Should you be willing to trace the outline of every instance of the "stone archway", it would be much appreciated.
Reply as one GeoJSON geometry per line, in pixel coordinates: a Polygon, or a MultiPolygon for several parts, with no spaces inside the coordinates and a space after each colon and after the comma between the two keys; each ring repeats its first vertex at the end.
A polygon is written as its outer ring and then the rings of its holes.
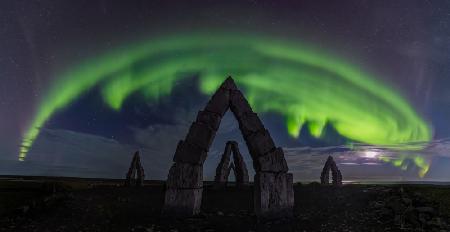
{"type": "Polygon", "coordinates": [[[224,187],[228,181],[231,170],[233,170],[235,176],[237,188],[248,184],[249,180],[248,171],[246,165],[240,152],[238,147],[238,143],[235,141],[227,141],[226,145],[220,161],[216,169],[215,181],[214,186],[217,188],[224,187]],[[233,153],[233,162],[231,162],[231,153],[233,153]]]}
{"type": "Polygon", "coordinates": [[[254,177],[254,211],[258,217],[280,217],[291,216],[294,204],[293,181],[293,175],[289,173],[283,150],[275,145],[269,133],[264,127],[258,116],[252,109],[242,93],[236,86],[232,78],[228,77],[221,85],[210,99],[203,111],[199,111],[195,122],[193,122],[185,139],[179,142],[174,157],[174,163],[170,169],[166,185],[165,201],[163,210],[165,214],[180,216],[190,216],[198,214],[201,206],[203,185],[203,164],[220,124],[222,118],[228,109],[231,110],[238,122],[240,130],[243,136],[253,161],[253,166],[256,173],[254,177]]]}
{"type": "Polygon", "coordinates": [[[142,186],[145,178],[145,175],[144,170],[141,164],[140,159],[139,151],[135,151],[133,158],[126,176],[125,186],[138,186],[136,187],[142,186]]]}
{"type": "Polygon", "coordinates": [[[342,185],[342,175],[335,162],[332,156],[328,156],[327,160],[322,171],[320,179],[321,179],[321,184],[326,185],[330,184],[329,183],[329,174],[331,170],[332,176],[332,184],[336,186],[338,186],[342,185]]]}

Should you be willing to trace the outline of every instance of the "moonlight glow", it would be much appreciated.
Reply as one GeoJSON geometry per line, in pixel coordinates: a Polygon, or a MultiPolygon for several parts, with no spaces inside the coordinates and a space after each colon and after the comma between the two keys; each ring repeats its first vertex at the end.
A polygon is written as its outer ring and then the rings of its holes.
{"type": "Polygon", "coordinates": [[[123,47],[91,59],[69,70],[58,77],[39,104],[28,128],[24,134],[19,159],[23,160],[38,135],[40,129],[56,111],[65,107],[93,87],[100,86],[104,100],[112,109],[120,110],[125,99],[132,93],[139,92],[150,101],[170,94],[176,81],[187,76],[198,75],[200,82],[200,90],[206,94],[211,94],[227,76],[231,75],[243,90],[256,112],[274,112],[285,116],[287,129],[290,135],[298,137],[300,129],[306,122],[312,135],[320,137],[324,127],[328,122],[342,135],[351,139],[369,144],[386,145],[424,141],[428,141],[431,136],[429,127],[403,98],[390,88],[378,82],[369,74],[335,57],[302,45],[266,38],[238,35],[233,36],[207,35],[197,34],[190,36],[182,35],[163,38],[157,38],[123,47]]]}

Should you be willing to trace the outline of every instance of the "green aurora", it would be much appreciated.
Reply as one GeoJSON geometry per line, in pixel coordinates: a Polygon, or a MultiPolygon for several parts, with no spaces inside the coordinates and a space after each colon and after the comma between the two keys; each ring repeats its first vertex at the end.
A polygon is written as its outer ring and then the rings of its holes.
{"type": "Polygon", "coordinates": [[[430,167],[430,162],[420,155],[416,154],[400,154],[399,156],[394,158],[385,156],[380,156],[379,159],[380,160],[384,162],[389,163],[396,167],[401,168],[401,170],[406,171],[410,165],[410,163],[412,163],[419,169],[418,172],[419,177],[423,178],[428,171],[430,167]]]}
{"type": "Polygon", "coordinates": [[[431,139],[431,130],[426,122],[421,118],[404,98],[369,74],[339,58],[301,44],[271,38],[238,34],[228,34],[201,33],[190,35],[182,35],[162,37],[131,44],[92,58],[58,76],[41,100],[28,128],[24,133],[18,160],[24,160],[33,143],[39,134],[40,129],[53,114],[71,103],[93,87],[99,86],[106,104],[118,112],[127,97],[138,92],[149,101],[156,100],[170,94],[174,85],[178,80],[194,75],[199,76],[200,91],[210,95],[226,77],[231,75],[244,91],[250,103],[257,113],[272,112],[280,114],[286,118],[287,132],[294,137],[298,137],[302,126],[307,125],[312,135],[320,137],[325,124],[330,124],[342,135],[353,140],[380,146],[389,146],[403,143],[426,142],[431,139]]]}

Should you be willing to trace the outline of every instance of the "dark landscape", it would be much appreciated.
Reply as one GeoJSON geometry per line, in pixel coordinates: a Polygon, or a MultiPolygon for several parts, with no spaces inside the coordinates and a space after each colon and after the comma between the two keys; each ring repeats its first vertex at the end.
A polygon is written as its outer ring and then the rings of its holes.
{"type": "Polygon", "coordinates": [[[231,183],[226,187],[218,190],[214,189],[211,182],[205,182],[201,212],[198,216],[182,219],[175,219],[161,216],[161,209],[163,205],[165,185],[163,181],[146,181],[142,187],[123,187],[123,180],[113,180],[41,177],[4,177],[0,182],[0,231],[151,231],[303,231],[449,231],[448,221],[450,214],[450,190],[449,186],[404,184],[384,185],[357,184],[338,186],[325,186],[318,183],[294,184],[295,198],[294,219],[275,219],[268,221],[258,221],[253,213],[252,184],[238,188],[231,183]]]}

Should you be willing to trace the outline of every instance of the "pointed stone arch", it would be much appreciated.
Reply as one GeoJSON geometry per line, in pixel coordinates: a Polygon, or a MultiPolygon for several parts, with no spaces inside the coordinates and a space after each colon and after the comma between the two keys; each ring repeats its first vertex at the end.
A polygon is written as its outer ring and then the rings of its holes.
{"type": "Polygon", "coordinates": [[[144,170],[141,164],[140,158],[139,151],[136,151],[133,156],[133,158],[126,176],[125,186],[142,186],[145,178],[145,175],[144,170]]]}
{"type": "Polygon", "coordinates": [[[269,133],[265,128],[257,115],[252,109],[242,93],[237,88],[232,78],[228,77],[221,85],[213,95],[203,110],[199,111],[195,122],[193,122],[185,139],[179,142],[173,159],[174,163],[169,171],[166,187],[165,202],[163,211],[167,214],[181,216],[191,216],[199,213],[202,199],[203,179],[203,164],[220,124],[222,118],[229,108],[237,120],[241,131],[252,158],[255,171],[254,182],[254,209],[257,216],[264,217],[276,217],[291,216],[294,203],[294,197],[292,184],[293,180],[292,174],[288,172],[288,168],[283,151],[280,147],[276,147],[269,133]]]}
{"type": "Polygon", "coordinates": [[[321,178],[321,184],[326,185],[330,184],[329,183],[329,174],[331,170],[332,176],[332,184],[336,186],[338,186],[342,185],[342,175],[335,162],[332,156],[329,156],[326,161],[323,169],[321,175],[320,180],[321,178]]]}
{"type": "Polygon", "coordinates": [[[216,169],[215,183],[214,184],[216,188],[224,187],[228,181],[231,170],[233,170],[236,179],[236,183],[238,187],[244,186],[244,185],[248,184],[249,180],[248,171],[246,165],[240,152],[239,153],[238,143],[235,141],[227,141],[224,152],[222,155],[221,160],[218,165],[216,169]],[[231,153],[233,153],[233,162],[231,162],[231,153]]]}

